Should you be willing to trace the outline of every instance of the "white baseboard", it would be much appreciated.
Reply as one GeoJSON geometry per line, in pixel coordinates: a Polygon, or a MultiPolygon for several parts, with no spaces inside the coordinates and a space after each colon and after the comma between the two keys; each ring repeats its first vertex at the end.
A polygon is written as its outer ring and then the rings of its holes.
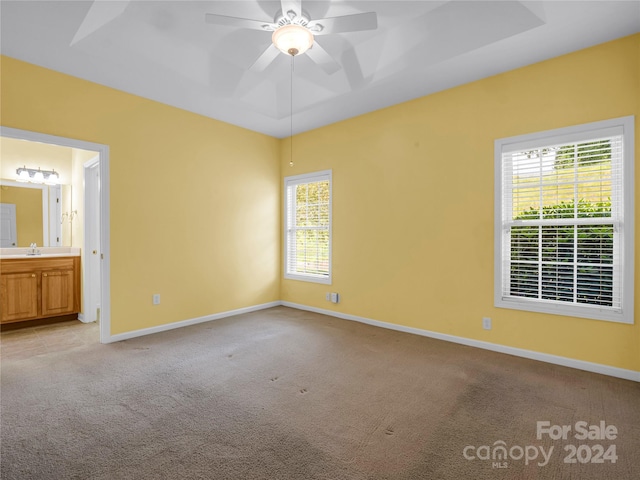
{"type": "Polygon", "coordinates": [[[224,318],[274,307],[282,305],[280,301],[276,301],[267,303],[214,314],[152,327],[113,335],[108,336],[106,339],[102,339],[102,343],[111,343],[170,330],[224,318]]]}
{"type": "Polygon", "coordinates": [[[415,334],[432,338],[511,355],[563,366],[596,373],[633,381],[640,382],[640,372],[584,361],[507,346],[425,330],[370,319],[362,317],[284,301],[279,304],[291,308],[309,311],[348,320],[407,333],[415,334]]]}
{"type": "Polygon", "coordinates": [[[78,313],[77,319],[82,322],[84,323],[88,323],[84,321],[86,320],[85,319],[83,313],[78,313]]]}
{"type": "MultiPolygon", "coordinates": [[[[380,321],[358,316],[285,301],[276,301],[262,304],[219,313],[123,333],[109,336],[101,343],[111,343],[188,326],[279,306],[284,306],[326,315],[379,327],[422,336],[511,355],[563,366],[629,380],[640,383],[640,372],[574,359],[477,340],[380,321]]],[[[77,317],[83,322],[82,314],[77,317]]]]}

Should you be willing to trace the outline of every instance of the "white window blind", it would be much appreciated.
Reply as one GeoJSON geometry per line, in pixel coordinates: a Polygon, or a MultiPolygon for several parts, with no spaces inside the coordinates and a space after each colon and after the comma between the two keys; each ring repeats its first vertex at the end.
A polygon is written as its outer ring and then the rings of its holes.
{"type": "Polygon", "coordinates": [[[285,178],[285,278],[327,283],[331,283],[331,170],[285,178]]]}
{"type": "Polygon", "coordinates": [[[631,259],[634,253],[624,246],[632,240],[633,231],[629,232],[629,215],[633,208],[625,194],[625,178],[634,158],[625,163],[625,137],[631,133],[623,124],[611,126],[609,122],[600,122],[602,128],[594,128],[593,124],[510,141],[497,141],[496,146],[496,161],[500,174],[496,179],[500,189],[500,208],[497,212],[496,238],[499,245],[496,252],[496,305],[501,306],[608,320],[633,321],[628,311],[632,306],[633,291],[625,284],[633,282],[631,259]]]}

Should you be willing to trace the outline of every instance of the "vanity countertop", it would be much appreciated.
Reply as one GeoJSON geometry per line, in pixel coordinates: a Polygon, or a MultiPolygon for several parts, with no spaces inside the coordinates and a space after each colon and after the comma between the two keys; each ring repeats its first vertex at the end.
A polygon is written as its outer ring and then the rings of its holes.
{"type": "Polygon", "coordinates": [[[31,251],[31,248],[0,248],[0,259],[32,258],[36,259],[38,258],[61,257],[76,256],[80,256],[81,249],[74,247],[40,247],[35,250],[40,251],[40,255],[28,255],[27,253],[31,251]]]}

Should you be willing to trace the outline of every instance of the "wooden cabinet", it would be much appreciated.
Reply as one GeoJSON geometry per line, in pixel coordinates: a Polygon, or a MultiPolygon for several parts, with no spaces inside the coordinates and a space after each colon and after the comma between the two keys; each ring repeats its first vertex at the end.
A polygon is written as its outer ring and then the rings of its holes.
{"type": "Polygon", "coordinates": [[[2,314],[1,319],[2,323],[38,317],[38,281],[36,273],[8,273],[2,272],[1,277],[2,305],[2,314]]]}
{"type": "Polygon", "coordinates": [[[0,260],[0,323],[5,323],[78,313],[80,309],[80,257],[52,257],[5,259],[0,260]]]}

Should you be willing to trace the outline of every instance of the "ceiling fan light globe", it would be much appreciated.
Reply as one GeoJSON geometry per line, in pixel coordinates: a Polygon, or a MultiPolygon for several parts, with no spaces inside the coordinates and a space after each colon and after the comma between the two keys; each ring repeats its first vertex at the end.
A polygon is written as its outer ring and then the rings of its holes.
{"type": "Polygon", "coordinates": [[[299,55],[305,53],[313,44],[314,37],[310,30],[300,25],[286,25],[279,28],[272,34],[272,42],[280,51],[288,55],[299,55]]]}

